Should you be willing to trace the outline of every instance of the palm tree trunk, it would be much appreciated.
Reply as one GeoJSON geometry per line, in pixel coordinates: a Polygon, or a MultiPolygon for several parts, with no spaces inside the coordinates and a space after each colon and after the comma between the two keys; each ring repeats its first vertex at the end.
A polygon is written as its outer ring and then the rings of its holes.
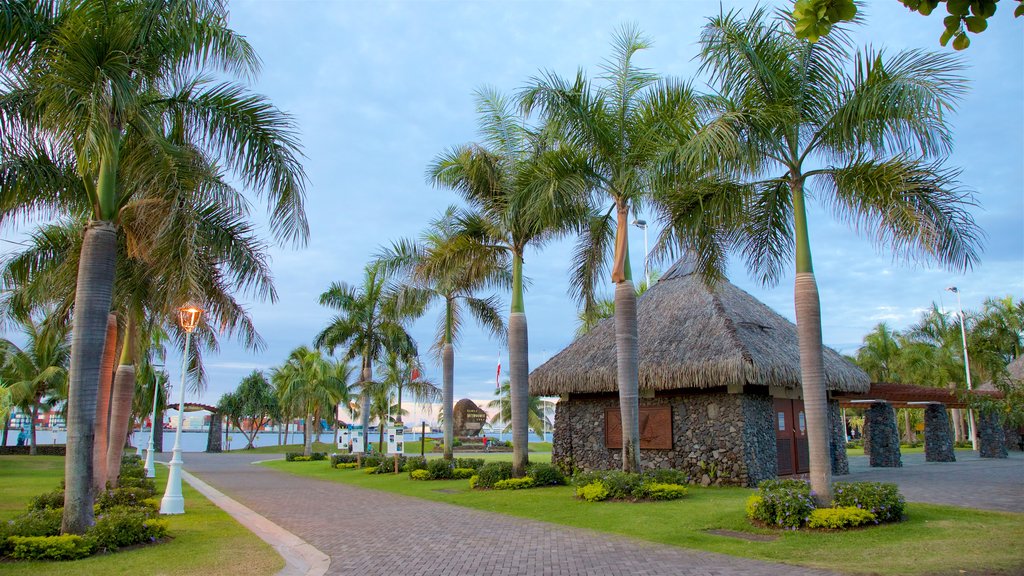
{"type": "Polygon", "coordinates": [[[525,477],[528,461],[529,409],[528,405],[529,395],[528,385],[529,363],[528,326],[523,298],[522,271],[522,255],[517,253],[513,257],[513,276],[512,299],[508,327],[508,345],[510,369],[510,384],[513,456],[513,477],[525,477]]]}
{"type": "Polygon", "coordinates": [[[111,389],[117,355],[117,316],[113,314],[108,314],[107,338],[103,354],[97,400],[97,409],[95,439],[93,448],[94,468],[93,474],[96,491],[101,491],[105,489],[108,477],[107,462],[107,446],[109,438],[109,421],[111,389]]]}
{"type": "Polygon", "coordinates": [[[955,442],[962,442],[964,439],[964,435],[962,421],[962,411],[959,409],[952,409],[952,417],[954,436],[955,442]]]}
{"type": "Polygon", "coordinates": [[[450,341],[445,341],[442,348],[442,363],[443,373],[442,396],[442,409],[444,432],[444,459],[453,460],[454,424],[453,410],[454,402],[454,350],[450,341]]]}
{"type": "Polygon", "coordinates": [[[153,429],[154,437],[154,450],[157,452],[163,452],[163,418],[164,412],[161,408],[157,413],[157,421],[151,424],[156,427],[153,429]]]}
{"type": "Polygon", "coordinates": [[[37,397],[35,402],[32,407],[31,411],[30,432],[30,455],[37,455],[36,434],[36,422],[38,415],[38,409],[41,398],[37,397]]]}
{"type": "Polygon", "coordinates": [[[135,367],[135,352],[137,348],[137,331],[133,315],[129,312],[126,325],[124,343],[119,366],[115,374],[111,404],[106,467],[109,481],[113,487],[118,487],[120,467],[125,441],[129,432],[132,408],[136,384],[135,367]]]}
{"type": "Polygon", "coordinates": [[[307,412],[304,428],[304,448],[303,452],[304,456],[311,456],[312,452],[312,439],[310,425],[314,414],[307,412]]]}
{"type": "Polygon", "coordinates": [[[631,280],[627,279],[615,285],[615,329],[617,373],[622,431],[622,469],[626,472],[640,472],[639,394],[638,389],[638,345],[635,290],[631,280]]]}
{"type": "Polygon", "coordinates": [[[362,402],[361,417],[361,422],[364,440],[363,445],[364,453],[368,453],[370,448],[370,443],[368,433],[370,418],[370,397],[368,393],[368,383],[372,381],[372,361],[366,356],[364,356],[361,377],[361,398],[362,402]]]}
{"type": "Polygon", "coordinates": [[[4,420],[3,428],[2,433],[2,440],[0,440],[0,447],[7,446],[8,437],[10,422],[10,414],[8,413],[4,420]]]}
{"type": "Polygon", "coordinates": [[[93,458],[97,396],[107,323],[112,297],[116,252],[116,230],[110,221],[89,222],[84,233],[76,289],[70,365],[67,431],[67,455],[65,461],[65,503],[61,531],[66,534],[82,534],[94,523],[93,458]]]}

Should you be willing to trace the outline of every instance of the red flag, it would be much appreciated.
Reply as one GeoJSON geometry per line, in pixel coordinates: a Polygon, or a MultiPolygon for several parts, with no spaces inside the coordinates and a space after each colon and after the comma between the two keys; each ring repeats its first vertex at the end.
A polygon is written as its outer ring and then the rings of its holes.
{"type": "Polygon", "coordinates": [[[496,375],[496,390],[500,392],[500,381],[501,365],[500,360],[501,362],[500,354],[498,358],[498,359],[496,375]]]}
{"type": "Polygon", "coordinates": [[[412,381],[416,381],[419,379],[420,375],[418,368],[414,367],[412,370],[411,375],[411,379],[412,381]]]}

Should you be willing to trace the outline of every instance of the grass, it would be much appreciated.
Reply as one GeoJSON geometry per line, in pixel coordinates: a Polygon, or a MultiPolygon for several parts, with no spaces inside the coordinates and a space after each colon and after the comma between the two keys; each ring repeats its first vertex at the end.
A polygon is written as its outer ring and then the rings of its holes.
{"type": "MultiPolygon", "coordinates": [[[[182,576],[198,574],[209,576],[239,574],[239,559],[244,558],[245,574],[274,575],[284,566],[284,561],[273,549],[183,482],[186,511],[185,515],[163,516],[170,522],[169,531],[174,539],[165,543],[123,550],[113,554],[98,555],[72,562],[3,562],[0,571],[6,576],[36,576],[40,574],[59,576],[83,576],[87,575],[124,576],[151,575],[182,576]]],[[[0,521],[5,521],[23,512],[31,497],[57,487],[63,476],[65,458],[44,456],[0,456],[0,521]]],[[[156,483],[159,491],[166,483],[166,467],[158,465],[156,483]]]]}
{"type": "MultiPolygon", "coordinates": [[[[257,447],[249,450],[245,450],[238,448],[231,450],[232,453],[267,454],[284,454],[290,452],[303,452],[303,444],[290,444],[288,445],[274,445],[257,447]]],[[[312,450],[316,452],[333,453],[338,451],[333,442],[323,443],[314,441],[312,450]]],[[[529,443],[528,451],[533,452],[551,452],[551,443],[547,442],[529,443]]],[[[419,455],[421,446],[419,441],[405,443],[404,450],[405,455],[419,455]]],[[[435,438],[426,438],[425,449],[427,456],[434,454],[440,454],[440,452],[433,452],[435,445],[435,438]]],[[[484,453],[462,453],[473,457],[484,456],[484,453]]],[[[455,454],[460,456],[460,450],[456,446],[455,454]]],[[[374,449],[376,450],[378,445],[374,441],[374,449]]]]}
{"type": "Polygon", "coordinates": [[[989,575],[1020,574],[1024,569],[1024,558],[1020,553],[1020,542],[1024,541],[1024,514],[1001,513],[925,504],[908,504],[908,520],[902,523],[841,532],[772,531],[751,526],[744,517],[744,504],[752,489],[691,487],[690,495],[681,501],[650,503],[588,503],[574,499],[572,487],[557,487],[523,491],[471,491],[466,480],[415,482],[406,475],[368,475],[356,470],[336,470],[321,462],[296,463],[268,462],[263,465],[291,473],[477,509],[634,537],[658,543],[856,574],[928,575],[984,572],[989,575]],[[759,534],[776,534],[778,539],[768,542],[755,542],[709,534],[712,528],[759,534]]]}

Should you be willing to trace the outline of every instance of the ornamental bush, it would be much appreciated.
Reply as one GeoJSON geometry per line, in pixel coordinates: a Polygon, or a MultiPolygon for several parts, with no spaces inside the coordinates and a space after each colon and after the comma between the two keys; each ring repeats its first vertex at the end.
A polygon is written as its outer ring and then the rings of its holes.
{"type": "Polygon", "coordinates": [[[348,463],[340,463],[335,465],[334,468],[339,469],[354,469],[359,468],[359,464],[356,462],[350,462],[348,463]]]}
{"type": "MultiPolygon", "coordinates": [[[[372,473],[379,474],[395,474],[395,467],[394,456],[389,457],[383,457],[372,473]]],[[[398,470],[401,471],[404,467],[406,463],[406,458],[403,456],[398,456],[398,470]]]]}
{"type": "Polygon", "coordinates": [[[410,471],[410,478],[413,480],[431,480],[431,475],[429,471],[425,469],[418,469],[410,471]]]}
{"type": "Polygon", "coordinates": [[[454,468],[451,473],[451,479],[468,479],[475,475],[477,471],[472,468],[454,468]]]}
{"type": "Polygon", "coordinates": [[[906,503],[895,484],[874,482],[838,482],[834,484],[833,496],[834,494],[833,507],[851,507],[864,509],[874,514],[874,523],[893,522],[900,521],[904,515],[906,503]]]}
{"type": "Polygon", "coordinates": [[[452,468],[450,462],[442,457],[428,461],[427,470],[431,473],[431,478],[435,480],[448,479],[452,479],[452,468]]]}
{"type": "Polygon", "coordinates": [[[478,475],[474,475],[470,477],[469,481],[469,485],[470,489],[472,489],[476,488],[479,481],[479,477],[478,475]]]}
{"type": "Polygon", "coordinates": [[[838,507],[836,508],[822,508],[812,511],[807,522],[808,528],[843,529],[864,525],[876,521],[875,515],[864,509],[853,507],[838,507]]]}
{"type": "Polygon", "coordinates": [[[119,488],[137,488],[145,490],[152,494],[156,494],[156,488],[152,479],[145,478],[125,477],[122,476],[119,480],[118,485],[119,488]]]}
{"type": "Polygon", "coordinates": [[[41,494],[31,499],[29,505],[29,510],[61,509],[64,505],[65,492],[61,487],[52,491],[41,494]]]}
{"type": "Polygon", "coordinates": [[[533,479],[534,485],[538,486],[561,485],[566,483],[565,477],[559,469],[550,464],[542,463],[530,465],[527,471],[527,476],[533,479]]]}
{"type": "Polygon", "coordinates": [[[497,482],[508,479],[512,477],[512,462],[492,462],[486,464],[479,469],[477,473],[478,479],[474,487],[479,488],[493,488],[497,482]]]}
{"type": "Polygon", "coordinates": [[[354,464],[358,462],[358,455],[345,453],[346,454],[332,454],[330,457],[330,466],[337,468],[339,464],[354,464]]]}
{"type": "Polygon", "coordinates": [[[146,507],[145,500],[153,496],[153,493],[141,488],[116,488],[118,489],[109,490],[102,492],[96,499],[96,504],[101,511],[120,506],[125,507],[146,507]]]}
{"type": "Polygon", "coordinates": [[[493,488],[497,490],[512,490],[525,489],[534,487],[534,480],[529,477],[524,477],[520,478],[510,478],[495,482],[493,488]]]}
{"type": "Polygon", "coordinates": [[[589,502],[596,502],[606,500],[609,496],[609,492],[601,481],[595,481],[576,488],[576,496],[589,502]]]}
{"type": "Polygon", "coordinates": [[[453,468],[469,468],[475,470],[479,470],[485,463],[484,459],[480,458],[455,458],[453,461],[453,468]]]}
{"type": "Polygon", "coordinates": [[[9,538],[11,549],[10,556],[15,559],[24,560],[74,560],[86,557],[92,554],[94,547],[92,540],[78,535],[60,535],[58,536],[14,536],[9,538]]]}
{"type": "Polygon", "coordinates": [[[379,466],[382,458],[375,456],[366,456],[361,459],[363,469],[364,468],[375,468],[379,466]]]}
{"type": "Polygon", "coordinates": [[[770,524],[788,528],[798,528],[806,522],[815,507],[813,499],[811,495],[810,486],[807,482],[798,480],[764,480],[758,486],[758,493],[762,500],[756,507],[754,518],[770,524]]]}
{"type": "Polygon", "coordinates": [[[644,484],[645,499],[663,501],[680,499],[687,495],[688,491],[687,487],[679,484],[649,482],[644,484]]]}
{"type": "Polygon", "coordinates": [[[662,468],[652,469],[643,472],[643,477],[653,483],[664,484],[684,485],[688,483],[688,476],[683,472],[679,470],[662,468]]]}
{"type": "Polygon", "coordinates": [[[408,458],[405,465],[403,469],[406,472],[411,473],[416,470],[427,470],[427,463],[426,458],[416,457],[414,458],[408,458]]]}
{"type": "Polygon", "coordinates": [[[323,452],[312,452],[310,456],[306,456],[302,453],[298,452],[290,452],[285,454],[285,460],[289,462],[296,461],[312,461],[327,460],[327,454],[323,452]]]}
{"type": "Polygon", "coordinates": [[[151,542],[166,534],[167,522],[145,524],[151,520],[149,512],[134,508],[126,507],[114,507],[99,515],[94,526],[88,532],[88,536],[94,540],[98,549],[110,551],[123,547],[146,542],[151,542]]]}
{"type": "Polygon", "coordinates": [[[63,508],[53,509],[32,510],[6,522],[0,522],[0,556],[10,553],[12,545],[9,537],[17,536],[22,537],[33,537],[58,536],[60,532],[63,508]]]}

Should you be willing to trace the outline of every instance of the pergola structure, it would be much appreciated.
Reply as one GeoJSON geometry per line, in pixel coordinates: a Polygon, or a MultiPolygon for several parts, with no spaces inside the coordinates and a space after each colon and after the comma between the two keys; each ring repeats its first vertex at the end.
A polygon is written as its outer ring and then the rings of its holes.
{"type": "MultiPolygon", "coordinates": [[[[864,449],[870,460],[870,465],[877,467],[900,467],[901,463],[898,427],[895,414],[895,408],[923,408],[925,412],[924,421],[925,455],[927,462],[955,462],[955,457],[947,409],[967,409],[969,397],[1001,398],[1003,394],[994,390],[959,391],[951,389],[896,383],[872,383],[868,391],[861,393],[840,392],[832,394],[832,399],[837,400],[842,408],[865,408],[864,449]]],[[[981,457],[1007,458],[1005,439],[998,416],[979,414],[976,433],[979,440],[979,449],[981,457]]]]}

